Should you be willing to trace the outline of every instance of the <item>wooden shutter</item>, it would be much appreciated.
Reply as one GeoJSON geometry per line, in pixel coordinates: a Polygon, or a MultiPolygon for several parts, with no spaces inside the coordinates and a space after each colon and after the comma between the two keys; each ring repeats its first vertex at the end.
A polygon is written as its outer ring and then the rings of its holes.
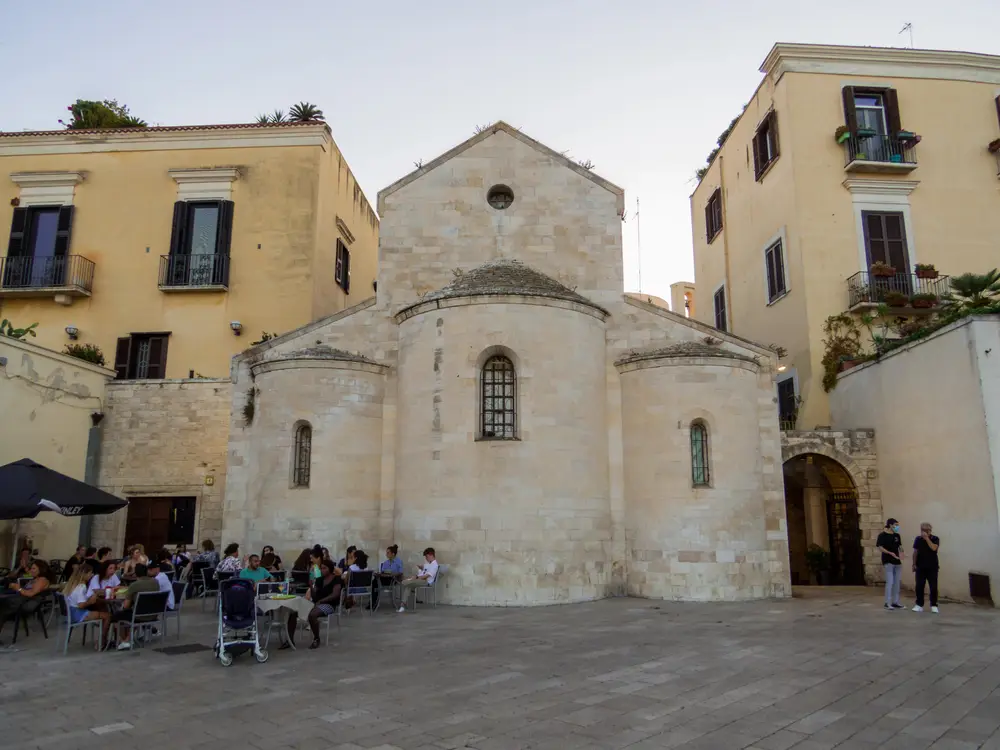
{"type": "Polygon", "coordinates": [[[58,215],[54,254],[57,256],[67,256],[69,247],[74,212],[74,207],[71,205],[60,207],[58,215]]]}
{"type": "Polygon", "coordinates": [[[763,163],[765,156],[760,146],[760,131],[754,134],[752,140],[753,158],[754,164],[755,180],[759,178],[763,167],[763,163]]]}
{"type": "Polygon", "coordinates": [[[776,292],[775,296],[779,296],[783,294],[787,291],[787,286],[785,276],[785,271],[783,263],[783,244],[780,242],[774,246],[773,251],[776,285],[776,292]]]}
{"type": "Polygon", "coordinates": [[[172,225],[172,231],[170,243],[169,252],[172,255],[184,254],[190,252],[190,247],[187,241],[188,227],[188,203],[185,201],[177,201],[174,205],[174,209],[172,225]]]}
{"type": "Polygon", "coordinates": [[[117,338],[114,368],[116,372],[116,379],[127,379],[128,375],[128,369],[132,340],[131,336],[117,338]]]}
{"type": "Polygon", "coordinates": [[[889,88],[884,90],[883,95],[883,99],[885,107],[888,131],[890,136],[896,137],[902,129],[897,93],[895,89],[889,88]]]}
{"type": "Polygon", "coordinates": [[[336,241],[335,264],[335,283],[339,286],[343,287],[343,244],[339,239],[336,241]]]}
{"type": "Polygon", "coordinates": [[[28,254],[27,241],[28,218],[29,220],[28,208],[18,207],[13,210],[13,215],[9,239],[7,257],[16,257],[28,254]]]}
{"type": "Polygon", "coordinates": [[[345,245],[343,249],[344,258],[343,269],[344,281],[343,286],[345,293],[349,293],[350,289],[350,251],[345,245]]]}
{"type": "Polygon", "coordinates": [[[880,214],[875,213],[863,212],[863,225],[866,247],[868,254],[868,263],[869,267],[876,262],[888,263],[884,237],[884,230],[880,214]]]}
{"type": "Polygon", "coordinates": [[[775,263],[775,247],[773,246],[766,251],[765,258],[767,282],[768,300],[772,301],[777,297],[778,293],[777,289],[778,287],[776,275],[777,271],[775,263]]]}
{"type": "Polygon", "coordinates": [[[232,229],[234,209],[234,201],[223,200],[219,202],[218,231],[216,245],[216,253],[219,255],[229,255],[231,248],[232,229]]]}
{"type": "Polygon", "coordinates": [[[856,135],[858,127],[855,103],[855,91],[854,87],[848,86],[842,89],[843,102],[845,117],[845,123],[852,135],[856,135]]]}
{"type": "Polygon", "coordinates": [[[705,217],[706,239],[709,243],[713,238],[712,225],[712,202],[711,196],[705,207],[705,217]]]}
{"type": "Polygon", "coordinates": [[[776,112],[772,111],[768,117],[768,136],[770,143],[771,159],[775,159],[780,155],[777,120],[776,112]]]}
{"type": "Polygon", "coordinates": [[[909,274],[909,265],[905,242],[905,229],[902,213],[887,213],[882,215],[885,229],[885,247],[889,265],[893,266],[899,274],[909,274]]]}
{"type": "Polygon", "coordinates": [[[149,362],[147,372],[147,379],[160,379],[165,378],[168,336],[151,336],[149,339],[149,362]]]}
{"type": "Polygon", "coordinates": [[[996,108],[997,109],[998,123],[1000,123],[1000,95],[998,95],[995,100],[996,108]]]}

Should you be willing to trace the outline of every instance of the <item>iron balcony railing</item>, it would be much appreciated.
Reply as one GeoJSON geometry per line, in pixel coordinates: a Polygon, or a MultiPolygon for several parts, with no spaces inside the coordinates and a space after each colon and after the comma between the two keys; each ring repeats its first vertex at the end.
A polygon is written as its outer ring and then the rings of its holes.
{"type": "Polygon", "coordinates": [[[230,256],[225,254],[199,255],[186,255],[176,254],[160,256],[160,262],[158,284],[160,288],[191,288],[195,287],[206,288],[228,288],[230,256]]]}
{"type": "Polygon", "coordinates": [[[862,136],[852,135],[845,143],[846,164],[862,161],[876,162],[889,164],[916,165],[916,157],[914,144],[910,141],[893,136],[880,135],[868,136],[862,136]]]}
{"type": "Polygon", "coordinates": [[[95,264],[87,258],[77,255],[61,256],[17,256],[0,258],[0,289],[13,291],[18,290],[29,291],[33,289],[71,289],[90,293],[92,289],[95,264]]]}
{"type": "Polygon", "coordinates": [[[886,294],[895,293],[911,297],[917,294],[933,294],[939,298],[948,293],[950,288],[949,277],[940,275],[935,278],[924,278],[915,274],[899,273],[889,276],[874,275],[870,272],[859,272],[848,278],[847,283],[849,295],[849,309],[861,304],[871,304],[875,305],[885,302],[886,294]]]}

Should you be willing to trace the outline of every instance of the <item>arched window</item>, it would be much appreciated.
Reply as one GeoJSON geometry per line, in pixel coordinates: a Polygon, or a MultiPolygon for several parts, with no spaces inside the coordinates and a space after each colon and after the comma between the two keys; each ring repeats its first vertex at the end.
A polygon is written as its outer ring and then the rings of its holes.
{"type": "Polygon", "coordinates": [[[710,482],[708,431],[704,422],[696,421],[690,425],[692,480],[693,486],[708,486],[710,482]]]}
{"type": "Polygon", "coordinates": [[[307,423],[303,423],[296,428],[295,435],[293,457],[293,469],[292,486],[297,487],[308,487],[310,480],[311,454],[311,426],[307,423]]]}
{"type": "Polygon", "coordinates": [[[483,366],[481,377],[481,437],[485,439],[516,439],[516,415],[515,410],[516,374],[511,360],[501,355],[496,355],[489,358],[483,366]]]}

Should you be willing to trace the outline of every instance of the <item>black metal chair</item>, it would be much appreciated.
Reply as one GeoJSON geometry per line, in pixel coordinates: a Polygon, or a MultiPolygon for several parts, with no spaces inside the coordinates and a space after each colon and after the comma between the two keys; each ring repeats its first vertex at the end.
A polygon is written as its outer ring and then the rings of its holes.
{"type": "Polygon", "coordinates": [[[0,632],[7,620],[14,620],[14,632],[12,643],[16,645],[19,628],[23,626],[25,636],[29,636],[28,621],[32,616],[36,617],[42,629],[44,637],[48,640],[48,635],[46,623],[46,616],[48,612],[45,605],[53,606],[51,590],[47,590],[33,597],[26,598],[14,609],[7,614],[4,620],[0,622],[0,632]]]}
{"type": "Polygon", "coordinates": [[[302,594],[309,590],[310,584],[310,575],[309,571],[293,570],[290,573],[293,586],[293,593],[302,594]]]}
{"type": "Polygon", "coordinates": [[[129,642],[134,648],[137,630],[151,630],[156,623],[160,623],[160,636],[161,640],[165,638],[165,626],[164,615],[166,611],[169,595],[167,591],[143,592],[138,593],[130,608],[131,618],[127,620],[119,620],[116,624],[120,630],[121,625],[126,624],[130,625],[129,642]]]}
{"type": "MultiPolygon", "coordinates": [[[[363,571],[349,571],[347,575],[347,579],[343,597],[345,602],[348,598],[353,598],[355,606],[360,606],[360,600],[367,599],[369,604],[369,609],[371,609],[375,571],[371,570],[363,571]]],[[[370,611],[374,614],[374,610],[370,611]]]]}

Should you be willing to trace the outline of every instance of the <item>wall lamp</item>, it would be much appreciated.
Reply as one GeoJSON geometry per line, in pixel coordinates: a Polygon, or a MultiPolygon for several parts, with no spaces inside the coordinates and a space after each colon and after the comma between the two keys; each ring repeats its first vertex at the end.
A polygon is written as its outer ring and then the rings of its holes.
{"type": "Polygon", "coordinates": [[[233,321],[230,323],[230,327],[234,334],[237,336],[241,335],[242,329],[242,325],[240,321],[233,321]]]}
{"type": "Polygon", "coordinates": [[[782,373],[786,371],[787,370],[787,366],[783,364],[782,364],[777,367],[777,372],[782,373]]]}
{"type": "Polygon", "coordinates": [[[65,331],[71,340],[77,340],[79,331],[77,327],[73,325],[69,325],[65,327],[65,331]]]}

